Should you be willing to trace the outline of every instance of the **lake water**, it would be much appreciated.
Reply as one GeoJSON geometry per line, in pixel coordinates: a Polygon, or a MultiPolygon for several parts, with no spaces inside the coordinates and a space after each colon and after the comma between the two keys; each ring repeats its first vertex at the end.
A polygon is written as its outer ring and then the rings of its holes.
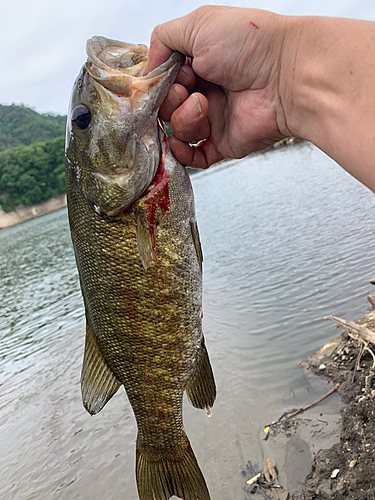
{"type": "MultiPolygon", "coordinates": [[[[284,437],[262,440],[262,428],[287,410],[310,403],[330,388],[324,381],[307,378],[297,363],[339,332],[322,318],[330,313],[347,319],[357,319],[371,310],[365,296],[374,288],[366,281],[375,274],[374,216],[375,196],[344,172],[330,159],[310,145],[301,145],[219,166],[192,176],[204,256],[204,331],[218,387],[218,396],[211,419],[185,402],[184,416],[187,433],[207,481],[213,500],[238,500],[250,498],[244,482],[251,477],[243,472],[249,462],[263,468],[266,455],[275,458],[284,482],[292,492],[301,487],[313,454],[322,443],[298,436],[289,440],[284,437]]],[[[84,315],[65,209],[0,232],[0,288],[2,301],[0,320],[0,498],[8,500],[88,500],[136,499],[134,464],[136,427],[132,411],[122,388],[99,415],[91,418],[82,407],[79,382],[84,340],[84,315]]],[[[334,395],[306,415],[313,426],[316,415],[333,425],[338,420],[339,399],[334,395]]],[[[338,436],[337,431],[324,435],[323,446],[327,446],[338,436]]]]}

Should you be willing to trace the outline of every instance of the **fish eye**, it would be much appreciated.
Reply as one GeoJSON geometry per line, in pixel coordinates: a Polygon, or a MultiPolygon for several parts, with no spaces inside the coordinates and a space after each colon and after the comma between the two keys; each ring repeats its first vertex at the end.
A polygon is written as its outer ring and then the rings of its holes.
{"type": "Polygon", "coordinates": [[[81,104],[79,105],[78,105],[72,110],[71,117],[72,122],[81,130],[85,129],[89,126],[91,119],[91,113],[85,105],[81,104]]]}

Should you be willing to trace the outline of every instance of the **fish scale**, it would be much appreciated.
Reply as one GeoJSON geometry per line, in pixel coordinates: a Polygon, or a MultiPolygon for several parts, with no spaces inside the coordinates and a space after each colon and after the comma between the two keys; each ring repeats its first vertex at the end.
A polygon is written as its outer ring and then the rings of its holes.
{"type": "MultiPolygon", "coordinates": [[[[183,427],[182,410],[183,392],[185,388],[192,404],[199,408],[209,408],[214,403],[216,388],[203,337],[201,316],[202,286],[202,254],[196,225],[193,192],[187,172],[174,158],[168,148],[164,133],[158,124],[157,111],[181,64],[181,57],[175,55],[151,77],[118,74],[118,67],[114,64],[106,81],[103,50],[115,43],[120,52],[121,43],[99,37],[91,43],[89,53],[91,68],[84,67],[73,91],[71,117],[83,112],[79,127],[73,122],[68,124],[66,152],[66,175],[69,221],[86,313],[86,342],[81,381],[84,406],[92,414],[98,413],[123,384],[134,412],[138,428],[136,448],[136,477],[140,500],[167,500],[175,495],[188,500],[209,500],[209,493],[183,427]],[[129,94],[122,99],[136,99],[130,91],[133,85],[143,88],[144,93],[135,92],[137,99],[148,97],[153,105],[151,116],[147,108],[148,100],[141,106],[124,106],[118,94],[122,77],[127,79],[123,87],[129,94]],[[117,102],[122,109],[138,109],[130,131],[123,125],[121,112],[112,109],[117,102]],[[124,164],[130,157],[137,165],[129,164],[123,173],[115,164],[110,168],[108,159],[114,157],[124,164]],[[95,81],[95,51],[100,49],[100,82],[95,81]],[[111,85],[115,85],[116,97],[105,95],[111,92],[111,85]],[[151,179],[146,191],[143,173],[151,179]],[[141,157],[146,151],[157,158],[141,157]],[[94,138],[100,136],[100,141],[92,148],[94,138]],[[141,111],[147,113],[145,120],[140,115],[141,111]],[[130,132],[135,135],[128,142],[130,132]],[[137,157],[132,148],[140,152],[137,157]]],[[[142,76],[145,59],[143,54],[139,72],[142,76]]],[[[144,46],[131,46],[144,54],[144,46]]],[[[131,124],[131,117],[126,116],[126,124],[131,124]]]]}

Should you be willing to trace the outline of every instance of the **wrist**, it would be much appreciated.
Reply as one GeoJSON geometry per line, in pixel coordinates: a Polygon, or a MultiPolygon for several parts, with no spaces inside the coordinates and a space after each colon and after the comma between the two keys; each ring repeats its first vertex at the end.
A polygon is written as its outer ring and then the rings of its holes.
{"type": "Polygon", "coordinates": [[[301,113],[299,99],[300,87],[300,73],[304,72],[300,65],[304,57],[301,53],[301,38],[303,38],[303,28],[302,17],[283,16],[284,26],[284,34],[282,50],[280,58],[280,63],[278,85],[278,93],[280,105],[277,115],[278,126],[282,134],[286,136],[290,136],[303,137],[302,124],[300,118],[301,113]]]}
{"type": "Polygon", "coordinates": [[[375,151],[375,141],[373,133],[373,118],[375,114],[375,99],[373,90],[375,82],[375,68],[372,62],[375,46],[375,23],[350,19],[320,17],[289,17],[286,22],[287,26],[286,42],[284,47],[279,92],[285,119],[285,127],[291,134],[309,140],[335,160],[351,174],[372,189],[375,190],[375,180],[372,156],[369,151],[375,151]]]}

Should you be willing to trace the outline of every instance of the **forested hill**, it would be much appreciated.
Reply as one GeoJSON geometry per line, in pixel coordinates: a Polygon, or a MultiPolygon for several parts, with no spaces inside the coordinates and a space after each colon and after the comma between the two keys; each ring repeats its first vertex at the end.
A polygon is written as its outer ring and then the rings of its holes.
{"type": "Polygon", "coordinates": [[[33,143],[29,146],[19,146],[15,148],[4,151],[0,153],[0,205],[5,212],[11,211],[15,207],[20,204],[26,205],[35,204],[65,192],[64,167],[64,136],[47,141],[33,143]]]}
{"type": "Polygon", "coordinates": [[[20,204],[27,205],[35,204],[65,192],[64,173],[64,144],[66,116],[41,114],[24,105],[0,105],[0,206],[6,212],[10,211],[20,204]]]}
{"type": "Polygon", "coordinates": [[[40,142],[56,138],[65,134],[65,130],[66,116],[46,114],[41,114],[26,106],[13,104],[11,105],[0,105],[0,152],[20,145],[29,145],[35,142],[40,142]]]}

